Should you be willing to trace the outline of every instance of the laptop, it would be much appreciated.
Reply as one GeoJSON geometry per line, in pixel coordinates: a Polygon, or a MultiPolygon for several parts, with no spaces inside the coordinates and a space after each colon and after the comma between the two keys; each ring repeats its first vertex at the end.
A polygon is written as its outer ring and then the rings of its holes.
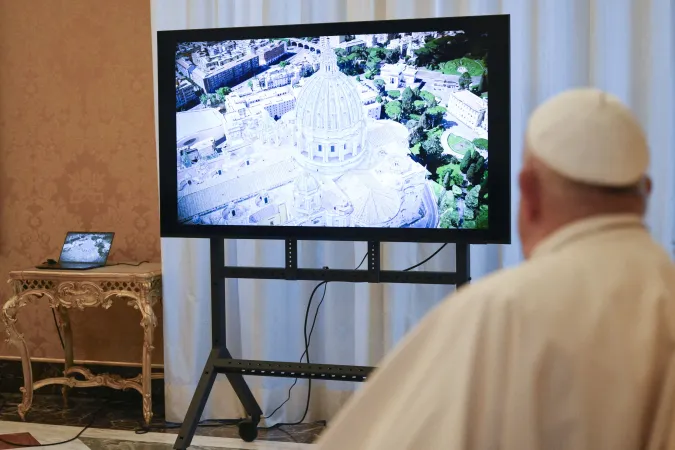
{"type": "Polygon", "coordinates": [[[60,254],[59,261],[50,260],[35,267],[41,269],[78,270],[92,269],[105,266],[109,255],[114,235],[112,232],[68,232],[60,254]]]}

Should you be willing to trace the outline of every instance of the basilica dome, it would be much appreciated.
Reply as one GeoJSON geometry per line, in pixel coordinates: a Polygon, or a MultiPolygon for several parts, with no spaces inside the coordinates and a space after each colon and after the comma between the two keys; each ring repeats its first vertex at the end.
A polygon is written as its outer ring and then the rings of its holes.
{"type": "Polygon", "coordinates": [[[300,163],[306,167],[319,171],[332,167],[344,167],[350,165],[362,156],[365,150],[366,117],[356,82],[339,71],[335,54],[328,44],[328,39],[322,36],[320,44],[321,52],[319,70],[307,79],[306,83],[299,93],[295,107],[295,120],[297,156],[300,163]]]}
{"type": "Polygon", "coordinates": [[[320,186],[317,180],[308,172],[303,172],[294,182],[293,195],[295,208],[299,213],[306,214],[311,214],[317,211],[321,208],[321,195],[320,186]]]}
{"type": "MultiPolygon", "coordinates": [[[[312,134],[317,137],[340,133],[351,129],[363,127],[365,117],[360,96],[353,80],[339,71],[336,64],[323,63],[320,69],[315,75],[311,76],[299,94],[295,108],[296,114],[296,123],[307,134],[312,134]]],[[[328,48],[323,51],[332,53],[332,55],[322,55],[322,59],[336,59],[332,49],[328,48]]]]}
{"type": "Polygon", "coordinates": [[[295,179],[294,184],[294,192],[298,195],[302,195],[307,196],[312,195],[319,191],[319,185],[316,179],[308,172],[303,172],[299,177],[295,179]]]}

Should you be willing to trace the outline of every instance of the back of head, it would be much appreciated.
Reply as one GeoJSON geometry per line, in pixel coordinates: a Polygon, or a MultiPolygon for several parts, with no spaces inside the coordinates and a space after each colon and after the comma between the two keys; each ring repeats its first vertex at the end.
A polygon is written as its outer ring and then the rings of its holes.
{"type": "Polygon", "coordinates": [[[529,151],[550,168],[566,179],[587,185],[620,188],[635,185],[645,176],[649,162],[649,154],[646,138],[639,123],[631,112],[618,98],[597,89],[576,89],[557,95],[536,109],[529,120],[526,138],[529,151]]]}
{"type": "Polygon", "coordinates": [[[585,88],[567,91],[550,99],[535,110],[528,123],[524,166],[520,176],[521,204],[519,215],[519,227],[525,253],[540,241],[558,229],[572,222],[601,214],[643,214],[650,185],[646,174],[649,163],[649,152],[645,134],[632,112],[614,96],[596,89],[585,88]]]}

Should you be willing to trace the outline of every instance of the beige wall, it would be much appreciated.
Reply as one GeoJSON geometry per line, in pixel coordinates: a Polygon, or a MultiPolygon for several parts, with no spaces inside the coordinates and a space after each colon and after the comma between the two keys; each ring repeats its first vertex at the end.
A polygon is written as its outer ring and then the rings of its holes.
{"type": "MultiPolygon", "coordinates": [[[[111,261],[160,261],[157,182],[154,133],[150,6],[148,0],[0,0],[0,280],[4,279],[8,271],[32,266],[49,257],[56,258],[67,230],[116,231],[111,261]]],[[[92,310],[72,314],[76,358],[103,361],[140,361],[142,335],[139,314],[123,303],[108,311],[92,310]]],[[[49,308],[44,303],[22,309],[20,323],[35,357],[60,358],[62,354],[49,308]]],[[[0,356],[17,355],[16,350],[1,342],[0,356]]],[[[156,344],[155,363],[162,360],[162,338],[156,344]]],[[[1,304],[10,292],[3,281],[0,285],[1,304]]]]}

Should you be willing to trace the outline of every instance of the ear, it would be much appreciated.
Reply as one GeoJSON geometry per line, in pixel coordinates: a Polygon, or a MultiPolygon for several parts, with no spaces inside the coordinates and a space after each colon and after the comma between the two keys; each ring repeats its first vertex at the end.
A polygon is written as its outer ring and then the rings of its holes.
{"type": "Polygon", "coordinates": [[[540,180],[535,170],[534,171],[530,165],[524,166],[519,175],[520,200],[522,212],[528,220],[536,220],[541,214],[542,207],[541,200],[540,180]]]}
{"type": "Polygon", "coordinates": [[[645,175],[643,189],[644,196],[647,197],[651,194],[653,185],[652,184],[652,178],[647,175],[645,175]]]}

